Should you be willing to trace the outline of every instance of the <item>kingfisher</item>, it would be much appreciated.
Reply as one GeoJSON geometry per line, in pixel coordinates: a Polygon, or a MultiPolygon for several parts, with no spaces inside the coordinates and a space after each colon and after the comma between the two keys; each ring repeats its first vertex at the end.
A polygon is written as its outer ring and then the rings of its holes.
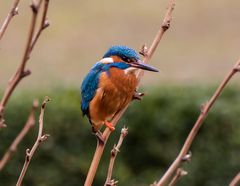
{"type": "Polygon", "coordinates": [[[129,103],[134,99],[139,99],[142,94],[135,92],[138,84],[137,73],[139,69],[156,72],[159,70],[142,62],[137,52],[133,49],[126,46],[121,46],[117,45],[109,48],[107,52],[103,55],[102,59],[95,64],[91,69],[84,79],[81,86],[81,108],[83,115],[87,116],[92,126],[92,131],[100,141],[104,143],[104,140],[100,131],[100,128],[104,125],[112,131],[116,130],[111,122],[115,115],[123,109],[129,103]]]}

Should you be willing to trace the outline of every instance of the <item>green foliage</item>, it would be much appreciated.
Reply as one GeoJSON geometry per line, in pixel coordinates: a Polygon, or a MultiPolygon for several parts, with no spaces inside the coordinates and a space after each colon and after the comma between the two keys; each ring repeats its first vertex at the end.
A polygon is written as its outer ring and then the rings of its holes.
{"type": "MultiPolygon", "coordinates": [[[[120,181],[118,185],[148,185],[160,177],[175,158],[199,114],[201,104],[207,101],[213,93],[215,87],[210,88],[188,87],[163,87],[152,91],[140,102],[136,101],[132,104],[116,128],[109,141],[98,171],[94,185],[103,185],[106,177],[111,148],[118,139],[121,127],[125,124],[129,129],[129,133],[124,142],[115,164],[113,177],[120,181]]],[[[53,100],[46,106],[44,126],[45,133],[51,134],[50,138],[40,146],[33,158],[24,180],[24,185],[44,186],[83,185],[95,148],[96,142],[87,119],[81,117],[79,94],[77,90],[63,90],[55,89],[55,91],[47,93],[53,100]]],[[[240,168],[239,156],[240,152],[240,111],[239,107],[240,101],[239,87],[237,88],[228,88],[219,99],[210,112],[191,149],[193,154],[192,161],[183,165],[189,174],[180,180],[179,185],[184,186],[192,185],[197,186],[216,186],[227,185],[240,168]]],[[[35,94],[42,100],[46,93],[31,92],[13,96],[6,110],[6,120],[9,128],[0,131],[1,144],[0,148],[1,156],[23,126],[31,108],[31,102],[35,94]]],[[[37,135],[38,126],[37,124],[20,144],[18,151],[0,174],[1,186],[15,185],[25,159],[25,150],[33,145],[37,135]]]]}

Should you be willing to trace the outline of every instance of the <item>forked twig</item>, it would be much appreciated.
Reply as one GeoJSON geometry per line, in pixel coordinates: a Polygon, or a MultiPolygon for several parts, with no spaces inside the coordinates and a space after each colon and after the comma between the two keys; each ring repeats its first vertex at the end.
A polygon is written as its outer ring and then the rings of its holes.
{"type": "Polygon", "coordinates": [[[36,150],[41,143],[42,142],[46,140],[49,136],[49,134],[43,134],[43,124],[44,114],[46,103],[50,101],[51,100],[47,97],[46,97],[43,102],[41,108],[41,112],[39,118],[39,129],[37,138],[31,150],[29,149],[26,150],[26,153],[25,162],[23,166],[23,168],[17,182],[16,186],[21,186],[22,184],[23,179],[27,170],[31,160],[36,150]]]}
{"type": "Polygon", "coordinates": [[[229,185],[230,186],[239,186],[240,182],[240,171],[233,179],[229,185]]]}
{"type": "Polygon", "coordinates": [[[18,14],[18,5],[20,0],[15,0],[11,9],[4,21],[0,29],[0,40],[1,40],[11,20],[14,16],[18,14]]]}
{"type": "Polygon", "coordinates": [[[108,171],[107,178],[105,184],[105,186],[114,186],[116,185],[116,181],[114,180],[112,180],[112,176],[113,168],[117,154],[118,154],[119,151],[120,153],[120,148],[124,139],[128,133],[128,129],[124,127],[125,128],[122,128],[119,140],[116,146],[116,143],[111,151],[111,155],[108,171]]]}
{"type": "Polygon", "coordinates": [[[169,179],[173,174],[179,166],[182,160],[189,150],[189,149],[199,130],[203,123],[203,122],[207,115],[209,111],[212,107],[215,102],[220,95],[227,84],[236,73],[240,71],[240,58],[239,60],[231,70],[226,76],[215,92],[211,98],[206,104],[202,106],[200,115],[199,116],[197,120],[187,138],[179,154],[175,160],[168,169],[163,176],[159,181],[157,185],[158,186],[165,186],[169,179]]]}
{"type": "MultiPolygon", "coordinates": [[[[168,7],[167,12],[159,30],[148,52],[147,51],[147,55],[144,56],[144,62],[148,64],[149,60],[152,56],[156,49],[162,37],[166,30],[170,27],[170,23],[172,19],[172,14],[175,4],[175,0],[169,0],[169,4],[168,7]]],[[[105,145],[111,133],[111,131],[107,128],[106,128],[103,133],[103,138],[105,139],[105,143],[103,144],[98,142],[93,159],[92,160],[85,182],[84,186],[91,186],[93,182],[99,163],[105,147],[105,145]]],[[[128,105],[126,107],[115,116],[111,122],[114,126],[115,126],[125,111],[127,109],[128,105]]],[[[138,76],[139,79],[141,79],[142,75],[142,73],[139,73],[138,76]]]]}
{"type": "Polygon", "coordinates": [[[38,106],[38,101],[36,100],[33,101],[32,109],[26,122],[24,126],[20,132],[14,140],[8,149],[5,153],[3,157],[0,161],[0,171],[4,168],[7,162],[9,161],[13,154],[14,153],[16,152],[18,145],[22,140],[31,128],[34,126],[35,122],[35,112],[38,106]]]}
{"type": "Polygon", "coordinates": [[[4,109],[11,95],[15,88],[21,80],[22,79],[27,76],[31,74],[31,71],[27,69],[26,71],[25,67],[27,62],[30,56],[32,50],[34,46],[42,31],[43,30],[49,25],[48,20],[47,22],[46,17],[48,6],[49,0],[45,0],[45,5],[43,11],[43,15],[41,25],[38,31],[34,37],[34,35],[37,19],[37,14],[38,16],[40,5],[41,7],[42,0],[37,1],[39,2],[33,1],[32,2],[31,6],[32,14],[32,18],[26,46],[22,60],[15,74],[9,81],[8,85],[0,102],[0,128],[6,127],[6,125],[4,122],[4,109]]]}
{"type": "Polygon", "coordinates": [[[44,6],[43,13],[41,20],[41,24],[37,32],[32,39],[31,45],[30,46],[29,51],[30,53],[33,49],[38,39],[41,34],[42,31],[50,25],[50,24],[47,18],[47,14],[49,2],[49,0],[45,0],[44,2],[44,6]]]}
{"type": "Polygon", "coordinates": [[[176,184],[180,179],[182,177],[188,174],[187,173],[187,172],[181,168],[178,168],[176,171],[176,173],[172,180],[171,181],[168,186],[175,186],[176,184]]]}

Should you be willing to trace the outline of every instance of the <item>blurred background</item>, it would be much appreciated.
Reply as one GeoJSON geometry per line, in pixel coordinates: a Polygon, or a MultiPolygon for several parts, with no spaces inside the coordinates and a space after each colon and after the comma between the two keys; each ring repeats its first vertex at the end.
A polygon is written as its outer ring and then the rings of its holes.
{"type": "MultiPolygon", "coordinates": [[[[45,95],[52,97],[52,102],[47,105],[45,123],[45,132],[51,134],[49,140],[40,147],[34,156],[24,180],[24,185],[45,186],[68,185],[83,185],[95,148],[96,139],[91,135],[91,128],[86,118],[82,118],[80,111],[80,103],[79,88],[83,78],[94,63],[99,60],[110,46],[116,44],[127,45],[139,51],[143,43],[150,45],[163,19],[167,5],[167,0],[152,0],[112,1],[108,0],[96,1],[69,1],[59,0],[50,2],[48,17],[50,21],[51,26],[43,32],[26,67],[32,70],[32,75],[24,79],[19,85],[10,100],[5,112],[8,128],[0,131],[0,158],[24,124],[30,110],[33,98],[39,98],[41,102],[45,95]]],[[[112,177],[119,180],[119,185],[147,185],[160,178],[177,155],[187,135],[191,129],[199,113],[199,106],[208,100],[229,69],[233,66],[239,57],[240,1],[236,0],[227,1],[207,0],[197,1],[183,0],[177,2],[171,27],[164,36],[151,61],[153,65],[160,69],[162,73],[145,73],[140,89],[148,94],[141,102],[134,102],[130,107],[118,125],[108,144],[95,179],[94,185],[103,185],[106,177],[110,154],[110,150],[118,138],[122,125],[129,126],[129,134],[125,140],[117,159],[112,177]]],[[[239,116],[240,112],[239,77],[235,76],[208,116],[191,149],[193,153],[192,161],[183,165],[189,174],[180,181],[178,185],[187,186],[216,186],[227,185],[240,169],[240,121],[239,116]]],[[[31,12],[29,8],[30,0],[20,1],[18,16],[14,17],[0,43],[0,99],[8,81],[15,71],[21,60],[26,42],[31,16],[31,12]]],[[[32,146],[37,134],[37,124],[21,143],[18,151],[0,174],[0,185],[6,186],[15,184],[24,162],[25,154],[25,149],[32,146]]],[[[13,1],[1,1],[0,6],[0,23],[1,25],[12,5],[13,1]]]]}

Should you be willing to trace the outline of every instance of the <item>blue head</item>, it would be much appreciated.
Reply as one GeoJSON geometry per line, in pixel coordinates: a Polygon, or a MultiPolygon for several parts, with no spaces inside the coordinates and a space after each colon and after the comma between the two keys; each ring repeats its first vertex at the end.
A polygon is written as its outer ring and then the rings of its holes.
{"type": "Polygon", "coordinates": [[[117,45],[109,48],[108,51],[104,54],[103,58],[100,62],[107,64],[107,66],[112,66],[124,69],[131,67],[137,68],[150,71],[158,72],[159,71],[155,68],[149,65],[145,64],[141,61],[139,56],[137,52],[133,49],[126,46],[117,45]]]}
{"type": "Polygon", "coordinates": [[[124,61],[126,61],[130,59],[140,60],[140,58],[137,52],[133,49],[126,46],[121,46],[118,45],[110,47],[108,51],[104,54],[103,58],[114,56],[118,56],[119,57],[124,61]]]}

